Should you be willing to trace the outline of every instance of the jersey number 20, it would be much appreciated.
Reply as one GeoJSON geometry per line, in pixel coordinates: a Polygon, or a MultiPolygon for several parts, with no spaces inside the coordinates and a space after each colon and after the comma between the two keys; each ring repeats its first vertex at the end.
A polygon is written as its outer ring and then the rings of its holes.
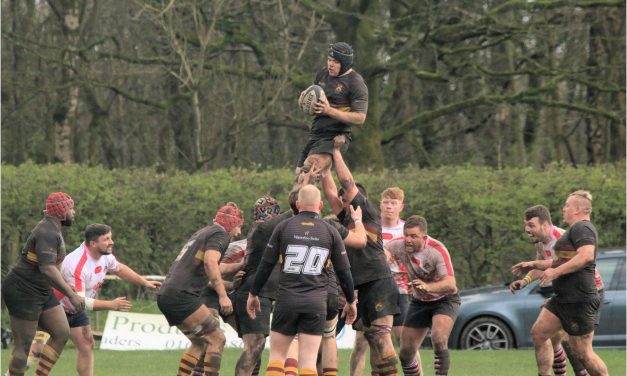
{"type": "Polygon", "coordinates": [[[289,245],[285,251],[285,255],[283,271],[287,273],[297,274],[320,275],[325,264],[329,253],[328,249],[317,247],[310,247],[303,245],[289,245]]]}

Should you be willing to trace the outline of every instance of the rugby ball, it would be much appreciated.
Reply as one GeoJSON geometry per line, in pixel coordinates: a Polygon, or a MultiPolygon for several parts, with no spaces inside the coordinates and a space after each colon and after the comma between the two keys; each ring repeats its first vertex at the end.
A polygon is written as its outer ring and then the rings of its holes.
{"type": "Polygon", "coordinates": [[[323,88],[317,85],[311,85],[301,93],[299,100],[299,106],[306,114],[311,115],[315,115],[314,105],[317,101],[321,101],[326,97],[323,88]]]}

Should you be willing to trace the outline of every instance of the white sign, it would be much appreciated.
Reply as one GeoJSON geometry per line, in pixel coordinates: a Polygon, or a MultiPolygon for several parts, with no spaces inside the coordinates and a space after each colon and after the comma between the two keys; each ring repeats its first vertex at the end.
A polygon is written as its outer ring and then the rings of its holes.
{"type": "MultiPolygon", "coordinates": [[[[108,314],[100,346],[101,349],[112,350],[165,350],[186,349],[191,342],[175,327],[170,327],[163,315],[110,311],[108,314]]],[[[221,322],[221,328],[225,331],[226,339],[226,347],[243,347],[243,343],[233,328],[221,322]]]]}
{"type": "MultiPolygon", "coordinates": [[[[110,350],[169,350],[186,349],[191,342],[175,327],[170,327],[163,315],[113,311],[109,311],[99,349],[110,350]]],[[[243,343],[233,328],[221,321],[221,328],[225,331],[226,343],[224,347],[243,348],[243,343]]],[[[352,348],[354,343],[355,331],[350,327],[345,326],[337,337],[338,348],[352,348]]],[[[270,340],[266,339],[266,349],[269,345],[270,340]]]]}

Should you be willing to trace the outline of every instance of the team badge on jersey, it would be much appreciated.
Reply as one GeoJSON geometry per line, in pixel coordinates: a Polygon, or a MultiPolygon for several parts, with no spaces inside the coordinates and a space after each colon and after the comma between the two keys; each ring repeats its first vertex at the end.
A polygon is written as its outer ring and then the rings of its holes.
{"type": "Polygon", "coordinates": [[[342,94],[345,90],[345,86],[340,83],[338,83],[335,89],[335,92],[339,94],[342,94]]]}

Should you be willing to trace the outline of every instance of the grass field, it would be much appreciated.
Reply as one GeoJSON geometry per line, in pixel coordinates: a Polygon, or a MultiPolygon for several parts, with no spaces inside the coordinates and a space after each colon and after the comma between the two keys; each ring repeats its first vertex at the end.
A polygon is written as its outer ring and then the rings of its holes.
{"type": "MultiPolygon", "coordinates": [[[[513,350],[509,351],[474,352],[468,351],[452,351],[450,375],[465,376],[505,375],[510,376],[527,376],[536,374],[534,355],[532,350],[513,350]]],[[[96,350],[95,355],[95,376],[144,376],[148,375],[161,376],[172,376],[176,374],[177,366],[181,351],[143,351],[127,352],[96,350]]],[[[597,352],[606,363],[612,376],[626,374],[625,358],[626,354],[625,350],[598,350],[597,352]]],[[[73,346],[69,344],[51,374],[60,376],[75,375],[74,367],[76,354],[73,346]]],[[[240,349],[225,349],[221,370],[221,375],[232,375],[235,365],[240,353],[240,349]]],[[[433,351],[421,350],[425,375],[433,375],[433,351]]],[[[350,350],[341,350],[339,375],[348,376],[348,362],[350,350]]],[[[5,371],[10,352],[5,349],[2,352],[2,371],[5,371]]],[[[264,354],[263,367],[267,362],[267,350],[264,354]]],[[[31,369],[26,375],[33,375],[35,371],[31,369]]],[[[369,375],[369,369],[363,375],[369,375]]],[[[568,375],[572,375],[570,368],[568,375]]]]}

